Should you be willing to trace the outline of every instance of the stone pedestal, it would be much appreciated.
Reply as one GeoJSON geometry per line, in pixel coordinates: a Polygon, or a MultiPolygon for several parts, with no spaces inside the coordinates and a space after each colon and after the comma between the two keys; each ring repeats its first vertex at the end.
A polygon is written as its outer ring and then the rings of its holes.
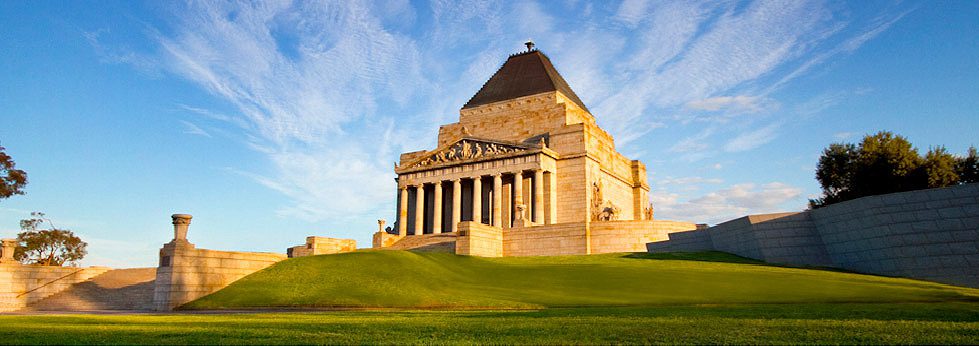
{"type": "Polygon", "coordinates": [[[14,257],[15,250],[18,244],[17,239],[2,239],[2,248],[0,248],[0,263],[13,263],[17,262],[14,257]]]}
{"type": "Polygon", "coordinates": [[[194,245],[190,243],[187,239],[187,235],[192,216],[188,214],[174,214],[171,216],[174,229],[174,239],[169,243],[173,244],[190,245],[192,249],[194,245]]]}

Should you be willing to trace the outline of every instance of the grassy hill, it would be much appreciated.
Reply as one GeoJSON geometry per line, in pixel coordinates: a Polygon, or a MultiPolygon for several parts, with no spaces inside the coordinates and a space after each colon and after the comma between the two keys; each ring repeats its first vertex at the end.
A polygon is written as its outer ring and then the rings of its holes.
{"type": "Polygon", "coordinates": [[[183,309],[228,309],[284,307],[419,308],[486,308],[490,309],[603,306],[632,306],[706,304],[897,302],[977,301],[979,290],[962,288],[920,281],[820,270],[779,267],[721,253],[679,254],[616,254],[581,256],[503,258],[478,258],[439,253],[418,253],[402,251],[362,251],[345,254],[305,257],[287,260],[242,279],[220,291],[185,305],[183,309]]]}

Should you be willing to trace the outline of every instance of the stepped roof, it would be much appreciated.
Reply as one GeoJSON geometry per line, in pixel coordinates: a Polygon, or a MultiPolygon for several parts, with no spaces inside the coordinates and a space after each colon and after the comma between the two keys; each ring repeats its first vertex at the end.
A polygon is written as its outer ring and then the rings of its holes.
{"type": "Polygon", "coordinates": [[[554,67],[547,56],[538,50],[532,49],[525,52],[511,55],[497,71],[463,107],[463,109],[471,108],[495,102],[503,101],[546,92],[559,91],[583,109],[588,109],[554,67]]]}

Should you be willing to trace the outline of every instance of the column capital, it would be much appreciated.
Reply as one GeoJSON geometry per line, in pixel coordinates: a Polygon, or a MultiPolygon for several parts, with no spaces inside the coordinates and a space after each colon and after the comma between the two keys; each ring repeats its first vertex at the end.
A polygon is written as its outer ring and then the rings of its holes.
{"type": "Polygon", "coordinates": [[[442,182],[443,181],[439,180],[432,183],[432,184],[436,186],[436,187],[441,186],[442,182]]]}

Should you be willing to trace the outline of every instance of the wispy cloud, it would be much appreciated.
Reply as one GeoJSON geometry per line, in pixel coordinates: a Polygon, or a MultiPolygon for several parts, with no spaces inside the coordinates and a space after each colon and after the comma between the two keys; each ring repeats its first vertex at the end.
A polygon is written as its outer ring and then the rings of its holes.
{"type": "Polygon", "coordinates": [[[773,182],[765,184],[743,183],[695,197],[685,199],[680,194],[666,192],[652,193],[651,197],[656,211],[657,218],[684,220],[701,223],[709,223],[714,224],[745,215],[797,210],[804,206],[804,202],[799,198],[803,195],[801,189],[780,182],[773,182]],[[797,205],[791,205],[794,201],[797,205]]]}
{"type": "Polygon", "coordinates": [[[776,131],[781,125],[781,123],[773,123],[761,128],[742,133],[729,141],[724,146],[724,150],[728,152],[738,152],[750,150],[758,147],[773,140],[776,136],[776,131]]]}
{"type": "Polygon", "coordinates": [[[196,135],[210,138],[212,135],[200,127],[188,121],[183,120],[179,120],[184,126],[184,133],[187,134],[196,135]]]}

